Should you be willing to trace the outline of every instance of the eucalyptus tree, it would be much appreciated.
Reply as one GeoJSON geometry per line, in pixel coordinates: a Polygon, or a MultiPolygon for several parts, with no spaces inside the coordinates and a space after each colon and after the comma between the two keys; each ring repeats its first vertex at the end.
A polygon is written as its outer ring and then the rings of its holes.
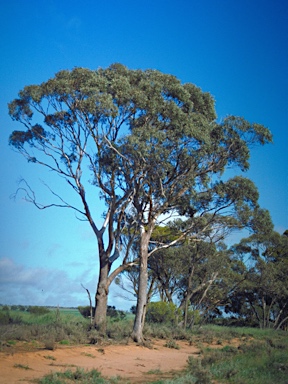
{"type": "Polygon", "coordinates": [[[287,282],[288,264],[288,237],[285,233],[282,235],[274,231],[268,232],[267,230],[266,234],[254,234],[247,238],[241,240],[241,242],[233,247],[235,254],[240,260],[246,259],[246,265],[249,259],[250,268],[247,265],[247,277],[244,284],[239,291],[235,293],[231,303],[226,309],[237,314],[246,317],[247,321],[256,321],[260,328],[268,328],[272,327],[276,329],[287,326],[288,318],[288,286],[287,282]]]}
{"type": "Polygon", "coordinates": [[[249,145],[270,143],[271,135],[268,129],[258,124],[251,124],[242,118],[230,116],[217,124],[213,98],[191,83],[183,84],[175,77],[153,70],[130,70],[120,64],[114,64],[106,69],[90,70],[77,67],[71,71],[61,71],[45,83],[25,87],[16,99],[9,104],[9,112],[12,118],[24,125],[24,130],[15,130],[10,137],[10,144],[24,156],[29,162],[43,166],[58,175],[78,197],[79,205],[69,204],[69,196],[62,196],[56,191],[52,191],[58,202],[40,205],[31,189],[26,188],[26,199],[42,209],[54,206],[71,208],[87,220],[96,236],[99,254],[99,278],[95,298],[96,302],[95,325],[99,327],[105,323],[108,290],[112,280],[128,265],[136,264],[136,260],[128,261],[128,250],[119,268],[112,271],[112,265],[121,255],[121,236],[127,229],[127,217],[129,217],[129,230],[139,237],[139,290],[136,315],[132,336],[137,341],[143,340],[143,330],[147,297],[147,259],[159,248],[172,245],[184,238],[187,233],[196,240],[210,233],[212,224],[215,236],[223,228],[233,228],[253,225],[253,213],[257,206],[258,192],[251,181],[240,176],[221,182],[221,176],[228,166],[239,166],[242,171],[249,168],[249,145]],[[187,220],[179,236],[168,244],[157,244],[149,251],[151,236],[156,226],[173,214],[187,215],[187,220]],[[106,203],[102,225],[96,225],[104,213],[99,211],[99,197],[106,203]],[[87,193],[89,181],[96,191],[91,196],[87,193]]]}
{"type": "Polygon", "coordinates": [[[208,315],[222,308],[230,302],[230,298],[246,279],[245,268],[239,260],[234,258],[234,255],[223,242],[215,243],[208,241],[189,241],[189,236],[185,242],[176,246],[160,250],[153,254],[149,259],[148,263],[150,275],[154,277],[159,296],[162,301],[172,302],[177,304],[183,315],[183,319],[182,323],[184,327],[193,325],[194,316],[189,316],[196,311],[200,321],[205,321],[208,315]]]}
{"type": "Polygon", "coordinates": [[[191,84],[182,85],[176,78],[154,72],[153,92],[147,92],[148,102],[157,105],[158,113],[157,119],[149,114],[149,109],[133,123],[133,132],[123,140],[122,150],[129,162],[131,169],[140,169],[139,177],[134,179],[134,191],[132,202],[135,219],[139,227],[140,238],[139,243],[139,284],[137,308],[132,337],[138,342],[143,340],[143,331],[147,299],[148,261],[149,257],[161,249],[171,246],[184,239],[187,235],[196,242],[211,236],[213,241],[224,238],[232,229],[245,227],[252,228],[260,215],[258,203],[258,191],[252,181],[242,176],[236,176],[227,180],[221,178],[226,168],[237,165],[242,172],[249,168],[249,147],[258,144],[264,144],[271,141],[271,135],[268,129],[258,124],[251,124],[244,119],[231,116],[220,123],[215,122],[214,104],[212,97],[191,84]],[[156,226],[174,215],[182,215],[185,219],[181,227],[179,236],[167,244],[153,242],[151,250],[151,237],[156,226]]]}
{"type": "Polygon", "coordinates": [[[50,203],[41,203],[26,181],[18,190],[25,190],[25,200],[33,203],[39,209],[57,207],[73,209],[81,219],[87,220],[96,237],[99,256],[99,276],[95,298],[95,326],[105,329],[108,290],[112,280],[126,263],[128,257],[124,257],[122,265],[111,273],[112,264],[120,257],[121,245],[121,233],[125,224],[125,211],[133,190],[129,185],[123,191],[122,184],[126,182],[121,166],[121,157],[111,148],[116,147],[120,135],[126,134],[130,119],[136,115],[139,90],[137,84],[145,74],[140,71],[123,71],[122,65],[113,65],[108,68],[94,71],[82,68],[76,68],[71,71],[65,70],[58,72],[55,77],[39,85],[28,85],[19,93],[19,97],[9,104],[9,113],[13,120],[19,122],[24,126],[24,130],[15,130],[10,136],[10,144],[32,164],[36,164],[46,168],[58,176],[59,183],[65,183],[78,197],[76,204],[71,192],[64,196],[57,191],[50,188],[54,200],[50,203]],[[106,203],[104,213],[100,209],[100,198],[106,203]]]}

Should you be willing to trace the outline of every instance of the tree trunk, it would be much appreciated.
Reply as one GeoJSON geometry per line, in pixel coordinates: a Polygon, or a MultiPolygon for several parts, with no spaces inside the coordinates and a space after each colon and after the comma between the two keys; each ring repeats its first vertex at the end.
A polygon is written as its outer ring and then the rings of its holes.
{"type": "Polygon", "coordinates": [[[95,308],[94,325],[96,329],[103,333],[107,332],[106,331],[106,321],[107,307],[109,287],[109,282],[108,277],[110,269],[109,262],[106,258],[106,255],[100,259],[99,277],[95,299],[95,308]]]}
{"type": "Polygon", "coordinates": [[[189,299],[187,294],[185,299],[184,314],[184,322],[183,327],[185,330],[187,326],[188,316],[188,310],[190,297],[189,299]]]}
{"type": "Polygon", "coordinates": [[[145,232],[141,234],[140,255],[140,260],[139,283],[138,294],[137,301],[136,312],[133,329],[131,336],[134,341],[140,343],[144,342],[143,334],[143,330],[145,321],[147,301],[147,296],[148,274],[148,250],[149,238],[148,234],[145,232]]]}

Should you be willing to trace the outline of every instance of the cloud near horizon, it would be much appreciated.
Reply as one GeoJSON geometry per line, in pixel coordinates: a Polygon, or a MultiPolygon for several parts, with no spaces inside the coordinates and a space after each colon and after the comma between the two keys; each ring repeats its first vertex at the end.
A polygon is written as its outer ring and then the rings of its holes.
{"type": "Polygon", "coordinates": [[[11,258],[4,257],[0,259],[0,303],[11,305],[37,305],[62,306],[66,307],[82,305],[86,302],[86,298],[84,294],[79,277],[70,277],[66,271],[54,269],[38,268],[30,268],[17,263],[11,258]]]}
{"type": "MultiPolygon", "coordinates": [[[[83,283],[84,288],[89,288],[93,301],[97,280],[92,268],[87,268],[84,270],[79,268],[79,273],[72,277],[65,271],[57,269],[29,267],[16,263],[12,258],[2,257],[0,260],[0,304],[13,305],[34,305],[45,306],[76,307],[89,304],[87,294],[81,285],[83,283]]],[[[123,299],[123,292],[118,286],[113,283],[110,288],[110,293],[108,299],[108,304],[116,306],[116,308],[124,310],[129,310],[131,306],[135,304],[135,298],[131,297],[131,300],[123,299]]]]}

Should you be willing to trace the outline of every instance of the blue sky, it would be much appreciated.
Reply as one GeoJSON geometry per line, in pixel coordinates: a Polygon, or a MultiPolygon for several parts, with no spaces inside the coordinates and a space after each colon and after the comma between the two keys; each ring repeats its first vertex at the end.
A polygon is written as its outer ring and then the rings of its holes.
{"type": "MultiPolygon", "coordinates": [[[[40,211],[20,199],[15,201],[9,198],[15,191],[20,177],[27,179],[43,201],[49,198],[38,179],[56,183],[52,175],[46,173],[39,167],[28,163],[8,146],[8,138],[11,132],[20,127],[8,117],[7,103],[16,98],[19,91],[26,85],[42,83],[62,69],[71,69],[76,66],[97,69],[118,61],[131,68],[151,68],[175,75],[183,82],[192,82],[215,97],[218,119],[233,114],[267,126],[274,134],[274,144],[253,149],[251,153],[251,167],[247,174],[256,184],[260,193],[260,205],[270,211],[276,230],[282,232],[288,228],[288,173],[287,169],[288,119],[288,4],[286,0],[176,0],[96,0],[92,1],[56,0],[2,0],[0,6],[0,85],[0,153],[1,175],[0,196],[1,200],[0,277],[0,304],[13,304],[76,306],[87,304],[87,296],[80,283],[89,288],[94,296],[97,279],[97,256],[96,241],[87,223],[79,222],[71,211],[55,209],[40,211]]],[[[128,309],[135,303],[121,299],[119,288],[112,286],[109,303],[119,308],[128,309]]]]}

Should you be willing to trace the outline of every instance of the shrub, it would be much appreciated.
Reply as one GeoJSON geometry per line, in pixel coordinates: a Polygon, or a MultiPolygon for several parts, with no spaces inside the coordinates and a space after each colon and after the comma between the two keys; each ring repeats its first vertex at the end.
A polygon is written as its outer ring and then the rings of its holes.
{"type": "Polygon", "coordinates": [[[131,320],[118,321],[114,322],[116,321],[112,319],[108,321],[107,326],[106,335],[111,339],[117,340],[118,342],[124,339],[125,341],[131,334],[132,324],[131,320]]]}
{"type": "Polygon", "coordinates": [[[175,304],[173,303],[169,303],[161,301],[157,302],[152,302],[148,304],[147,310],[147,314],[146,316],[147,322],[162,323],[175,323],[178,312],[178,310],[175,304]]]}
{"type": "MultiPolygon", "coordinates": [[[[90,306],[78,306],[78,310],[83,317],[85,318],[89,318],[90,316],[90,306]]],[[[92,314],[96,313],[95,312],[95,308],[93,306],[92,310],[92,314]]]]}
{"type": "Polygon", "coordinates": [[[118,310],[114,307],[116,306],[108,306],[107,309],[107,316],[108,316],[114,320],[114,321],[118,321],[123,320],[126,316],[125,312],[120,310],[118,310]]]}
{"type": "Polygon", "coordinates": [[[28,312],[35,315],[42,315],[47,314],[51,311],[48,308],[40,306],[29,306],[28,308],[28,312]]]}
{"type": "Polygon", "coordinates": [[[0,312],[0,324],[2,325],[6,325],[10,323],[10,317],[8,312],[0,312]]]}
{"type": "Polygon", "coordinates": [[[180,349],[180,346],[174,341],[176,340],[168,340],[164,345],[165,347],[173,349],[180,349]]]}
{"type": "Polygon", "coordinates": [[[44,342],[45,349],[50,350],[55,350],[56,348],[55,339],[52,337],[48,337],[50,338],[47,338],[44,342]]]}
{"type": "Polygon", "coordinates": [[[202,366],[201,360],[195,358],[191,356],[188,358],[187,365],[187,371],[191,373],[195,378],[196,376],[196,384],[210,384],[211,382],[211,375],[209,371],[202,366]]]}

